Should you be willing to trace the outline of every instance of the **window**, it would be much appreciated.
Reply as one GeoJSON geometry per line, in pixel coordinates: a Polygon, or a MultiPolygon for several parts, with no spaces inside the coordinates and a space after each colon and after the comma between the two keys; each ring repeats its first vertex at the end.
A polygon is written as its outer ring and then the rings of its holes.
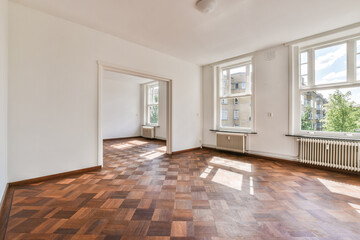
{"type": "Polygon", "coordinates": [[[253,125],[252,120],[252,99],[253,95],[252,84],[252,72],[251,61],[246,62],[228,67],[227,66],[219,68],[220,74],[218,88],[218,96],[219,110],[217,128],[222,129],[235,128],[241,130],[252,130],[253,125]]]}
{"type": "Polygon", "coordinates": [[[228,99],[221,99],[221,104],[223,105],[227,105],[228,103],[228,99]]]}
{"type": "Polygon", "coordinates": [[[145,85],[146,87],[146,120],[147,124],[152,125],[158,125],[159,111],[158,105],[159,101],[159,87],[158,83],[154,83],[156,84],[151,84],[145,85]]]}
{"type": "Polygon", "coordinates": [[[221,113],[221,120],[225,120],[223,121],[228,120],[228,111],[226,110],[222,110],[221,113]]]}
{"type": "Polygon", "coordinates": [[[360,80],[360,40],[357,40],[356,43],[356,54],[357,52],[356,57],[356,78],[359,82],[360,80]]]}
{"type": "Polygon", "coordinates": [[[239,120],[239,110],[234,110],[234,120],[239,120]]]}
{"type": "Polygon", "coordinates": [[[294,63],[299,63],[295,66],[295,73],[293,103],[293,132],[302,134],[311,133],[330,135],[337,135],[342,134],[353,135],[360,134],[360,40],[356,39],[345,39],[331,43],[313,45],[309,47],[304,46],[294,46],[298,53],[295,57],[294,63]]]}

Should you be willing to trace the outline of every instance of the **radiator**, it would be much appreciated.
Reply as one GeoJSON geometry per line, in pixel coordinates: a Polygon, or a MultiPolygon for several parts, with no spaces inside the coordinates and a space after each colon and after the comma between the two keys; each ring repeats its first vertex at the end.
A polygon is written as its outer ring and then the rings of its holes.
{"type": "Polygon", "coordinates": [[[154,129],[156,128],[149,126],[142,126],[142,136],[145,138],[149,138],[153,139],[155,136],[155,131],[154,129]]]}
{"type": "Polygon", "coordinates": [[[239,152],[244,153],[246,149],[246,135],[242,134],[232,133],[223,133],[218,132],[216,135],[217,143],[216,148],[221,150],[225,150],[239,152]]]}
{"type": "Polygon", "coordinates": [[[315,139],[305,138],[301,138],[297,140],[300,142],[299,153],[299,160],[304,163],[327,167],[337,168],[340,169],[354,171],[360,171],[360,142],[345,141],[329,140],[315,139]]]}

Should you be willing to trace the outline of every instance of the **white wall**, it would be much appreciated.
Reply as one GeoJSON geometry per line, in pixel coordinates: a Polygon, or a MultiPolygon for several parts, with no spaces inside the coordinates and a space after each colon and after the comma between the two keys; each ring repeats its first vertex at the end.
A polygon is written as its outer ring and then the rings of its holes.
{"type": "Polygon", "coordinates": [[[8,98],[7,100],[8,88],[8,79],[7,75],[8,67],[8,57],[7,55],[8,49],[7,45],[8,31],[7,27],[8,23],[8,0],[0,0],[0,203],[3,196],[6,186],[8,178],[7,173],[7,106],[8,98]]]}
{"type": "Polygon", "coordinates": [[[10,2],[9,7],[9,124],[9,182],[78,169],[97,165],[97,60],[103,61],[144,72],[166,77],[173,80],[173,151],[181,150],[200,146],[202,127],[199,115],[201,108],[201,68],[197,66],[144,47],[32,9],[10,2]]]}
{"type": "Polygon", "coordinates": [[[102,112],[102,127],[103,139],[119,138],[140,136],[140,127],[141,123],[140,118],[140,84],[132,80],[123,80],[103,79],[102,112]]]}
{"type": "MultiPolygon", "coordinates": [[[[254,65],[255,83],[255,125],[256,135],[250,135],[248,148],[250,153],[260,154],[260,155],[277,157],[292,160],[297,156],[297,145],[295,139],[284,135],[288,133],[289,102],[288,93],[289,82],[288,78],[288,48],[284,47],[278,47],[269,51],[275,50],[275,58],[269,61],[265,59],[266,50],[256,53],[253,60],[254,65]],[[268,118],[268,112],[272,112],[274,117],[268,118]]],[[[203,87],[204,117],[203,129],[204,141],[204,145],[212,146],[216,145],[215,133],[208,130],[214,127],[214,111],[213,105],[214,87],[212,67],[207,66],[203,68],[203,87]]]]}

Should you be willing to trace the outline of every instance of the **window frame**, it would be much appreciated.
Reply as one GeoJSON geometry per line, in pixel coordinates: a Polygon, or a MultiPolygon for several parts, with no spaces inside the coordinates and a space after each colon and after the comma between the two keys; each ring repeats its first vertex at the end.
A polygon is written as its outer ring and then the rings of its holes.
{"type": "MultiPolygon", "coordinates": [[[[240,132],[251,132],[255,131],[255,68],[252,55],[250,56],[239,60],[235,63],[225,63],[221,65],[216,66],[214,74],[215,74],[215,99],[214,97],[215,103],[215,115],[214,124],[215,129],[227,131],[240,132]],[[251,97],[251,118],[250,127],[225,127],[221,126],[222,117],[221,116],[221,99],[229,99],[228,103],[232,98],[234,102],[236,98],[241,98],[244,97],[251,97]],[[240,93],[232,94],[231,91],[231,81],[229,84],[229,91],[231,93],[220,97],[222,74],[222,70],[229,70],[235,68],[244,66],[244,64],[247,68],[247,77],[250,84],[250,91],[245,91],[244,93],[240,93]]],[[[242,112],[239,109],[239,119],[242,112]]]]}
{"type": "MultiPolygon", "coordinates": [[[[157,123],[151,123],[150,120],[150,113],[149,108],[152,106],[157,106],[158,108],[158,114],[159,112],[159,104],[160,98],[159,89],[160,87],[158,82],[153,82],[145,85],[145,119],[146,125],[153,126],[158,126],[159,124],[159,117],[157,123]],[[149,94],[150,88],[155,88],[153,87],[158,87],[158,99],[157,103],[149,103],[149,94]]],[[[159,116],[159,114],[157,115],[159,116]]]]}
{"type": "Polygon", "coordinates": [[[290,87],[290,96],[291,100],[289,121],[290,120],[289,130],[290,134],[301,135],[307,135],[314,136],[312,135],[335,137],[345,137],[356,138],[360,137],[360,133],[354,132],[334,132],[310,130],[301,130],[301,114],[302,102],[301,97],[303,92],[319,91],[324,90],[360,87],[360,79],[357,79],[356,54],[357,56],[357,41],[360,41],[360,35],[358,34],[349,37],[349,36],[308,45],[302,44],[290,46],[290,71],[289,73],[292,79],[290,87]],[[345,82],[326,84],[321,84],[315,85],[315,52],[316,50],[343,44],[346,43],[346,61],[347,59],[346,70],[347,75],[345,82]],[[301,81],[301,53],[308,52],[308,75],[308,86],[302,86],[301,81]]]}

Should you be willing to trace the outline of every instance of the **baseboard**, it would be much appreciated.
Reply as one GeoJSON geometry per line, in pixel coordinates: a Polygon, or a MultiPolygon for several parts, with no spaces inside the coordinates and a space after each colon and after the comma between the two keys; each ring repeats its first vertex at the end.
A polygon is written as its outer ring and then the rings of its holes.
{"type": "Polygon", "coordinates": [[[5,187],[4,192],[1,199],[0,204],[0,211],[2,209],[6,194],[8,190],[9,186],[8,182],[5,187]]]}
{"type": "Polygon", "coordinates": [[[130,137],[126,137],[116,138],[111,138],[103,139],[103,141],[107,141],[118,140],[123,140],[135,138],[140,138],[143,136],[134,136],[130,137]]]}
{"type": "Polygon", "coordinates": [[[297,157],[295,156],[286,155],[280,154],[276,154],[264,152],[250,150],[245,153],[246,154],[252,156],[263,158],[266,158],[272,160],[284,160],[289,161],[298,162],[297,157]]]}
{"type": "Polygon", "coordinates": [[[160,137],[155,137],[156,140],[165,141],[166,141],[166,138],[160,137]]]}
{"type": "MultiPolygon", "coordinates": [[[[360,172],[355,172],[333,168],[327,167],[308,164],[300,162],[296,157],[285,155],[281,155],[271,154],[263,152],[253,151],[249,151],[245,153],[230,152],[239,155],[246,156],[263,159],[291,164],[292,164],[303,167],[316,169],[321,170],[330,171],[336,173],[344,174],[349,175],[354,175],[359,176],[360,172]]],[[[202,148],[214,149],[212,150],[217,150],[215,145],[213,145],[203,144],[202,148]]]]}
{"type": "Polygon", "coordinates": [[[178,151],[175,151],[171,153],[173,154],[178,154],[187,152],[201,149],[201,147],[196,147],[194,148],[186,149],[178,151]]]}
{"type": "MultiPolygon", "coordinates": [[[[269,153],[264,152],[256,151],[249,150],[244,153],[239,153],[230,151],[228,151],[232,153],[244,155],[258,158],[262,158],[270,160],[281,160],[294,162],[298,162],[297,158],[293,156],[277,154],[269,153]]],[[[216,145],[204,144],[203,143],[203,148],[207,148],[217,150],[216,145]]],[[[225,150],[220,150],[223,151],[225,150]]]]}
{"type": "Polygon", "coordinates": [[[9,183],[9,186],[16,186],[30,184],[44,181],[62,177],[70,175],[77,174],[94,171],[100,170],[102,168],[99,164],[99,166],[97,166],[70,171],[56,174],[44,176],[36,178],[29,179],[13,182],[9,183]]]}
{"type": "Polygon", "coordinates": [[[206,144],[202,144],[202,148],[216,149],[216,145],[206,144]]]}
{"type": "Polygon", "coordinates": [[[0,240],[6,239],[5,238],[5,236],[8,222],[11,209],[11,205],[13,197],[14,192],[14,188],[7,184],[1,203],[0,207],[0,240]]]}

